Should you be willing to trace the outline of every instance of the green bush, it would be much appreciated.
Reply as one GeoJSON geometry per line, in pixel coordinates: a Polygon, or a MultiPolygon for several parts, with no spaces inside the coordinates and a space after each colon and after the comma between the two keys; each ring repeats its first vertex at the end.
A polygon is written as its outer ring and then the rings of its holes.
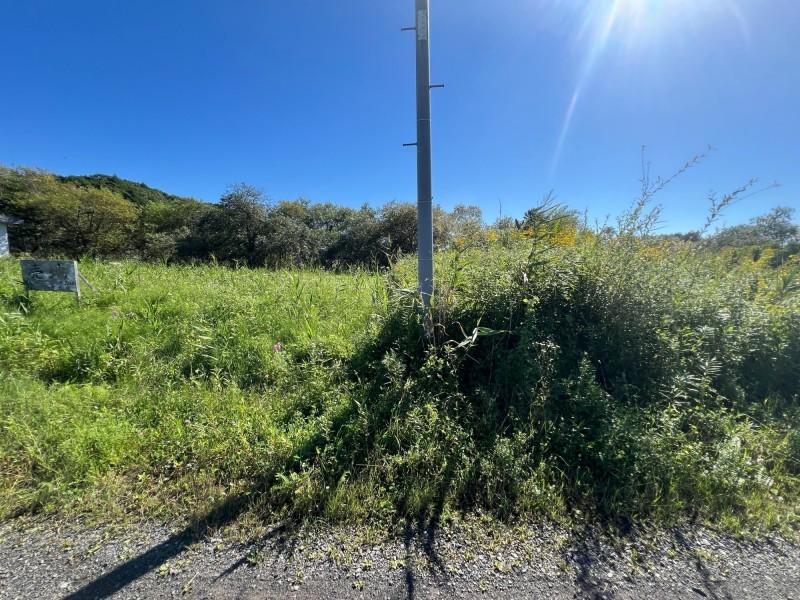
{"type": "MultiPolygon", "coordinates": [[[[482,250],[439,265],[444,280],[457,282],[452,289],[440,289],[432,343],[425,344],[419,334],[421,323],[409,295],[401,294],[383,322],[383,332],[355,358],[356,376],[371,383],[350,423],[355,429],[339,454],[319,463],[335,465],[318,486],[321,490],[337,483],[343,468],[348,474],[348,485],[357,480],[391,498],[400,514],[479,508],[505,515],[574,508],[604,515],[670,518],[690,514],[719,519],[763,518],[769,521],[796,517],[795,434],[798,424],[800,333],[797,298],[778,298],[771,288],[772,270],[729,269],[719,257],[680,243],[656,247],[639,238],[604,240],[588,234],[576,246],[535,248],[533,254],[482,250]],[[778,441],[788,434],[787,449],[778,441]]],[[[401,289],[412,287],[413,264],[400,264],[395,272],[401,289]]]]}

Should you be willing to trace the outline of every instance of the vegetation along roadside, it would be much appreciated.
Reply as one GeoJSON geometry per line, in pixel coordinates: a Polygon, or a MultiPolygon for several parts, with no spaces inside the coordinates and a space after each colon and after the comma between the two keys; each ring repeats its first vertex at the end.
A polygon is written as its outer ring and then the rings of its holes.
{"type": "MultiPolygon", "coordinates": [[[[539,207],[521,227],[479,229],[450,241],[439,257],[433,340],[422,339],[412,262],[398,253],[380,271],[346,264],[333,271],[310,266],[268,270],[215,264],[84,258],[81,268],[97,291],[87,293],[79,307],[70,297],[23,292],[15,260],[0,261],[0,512],[4,517],[40,513],[79,513],[107,520],[131,516],[161,519],[246,513],[271,520],[389,523],[420,516],[430,519],[479,512],[499,519],[592,517],[672,523],[694,517],[733,530],[769,528],[796,531],[800,509],[800,268],[790,232],[779,244],[717,245],[711,236],[668,237],[651,234],[652,216],[641,204],[614,224],[590,229],[559,207],[539,207]]],[[[764,221],[751,223],[747,235],[768,235],[764,221]]]]}

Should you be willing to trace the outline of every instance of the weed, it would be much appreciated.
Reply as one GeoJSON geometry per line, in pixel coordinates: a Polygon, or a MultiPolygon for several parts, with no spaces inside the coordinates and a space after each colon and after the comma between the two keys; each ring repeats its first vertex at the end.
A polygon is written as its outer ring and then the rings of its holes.
{"type": "MultiPolygon", "coordinates": [[[[97,287],[78,308],[67,296],[36,294],[21,302],[15,262],[0,262],[0,514],[7,516],[40,511],[78,511],[99,515],[139,514],[159,518],[200,515],[230,502],[271,523],[286,518],[375,523],[411,521],[437,523],[458,512],[481,512],[505,520],[519,517],[652,519],[662,522],[697,516],[728,528],[793,526],[798,520],[800,445],[800,303],[791,264],[772,265],[678,242],[657,242],[635,232],[635,215],[620,225],[624,235],[580,230],[568,245],[546,235],[500,246],[468,248],[439,258],[446,290],[435,299],[433,340],[421,335],[422,318],[414,294],[413,261],[399,260],[388,277],[361,272],[280,271],[89,262],[81,266],[97,287]]],[[[328,558],[339,563],[347,556],[332,546],[328,558]]]]}

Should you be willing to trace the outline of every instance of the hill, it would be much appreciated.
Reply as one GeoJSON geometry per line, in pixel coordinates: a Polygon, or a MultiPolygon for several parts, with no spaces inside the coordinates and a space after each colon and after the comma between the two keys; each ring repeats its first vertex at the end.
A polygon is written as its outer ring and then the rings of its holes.
{"type": "Polygon", "coordinates": [[[120,178],[114,175],[94,174],[96,175],[72,176],[57,176],[58,180],[64,183],[75,185],[86,188],[105,189],[116,193],[138,206],[143,206],[149,203],[166,203],[180,201],[196,201],[192,198],[180,197],[143,184],[120,178]]]}

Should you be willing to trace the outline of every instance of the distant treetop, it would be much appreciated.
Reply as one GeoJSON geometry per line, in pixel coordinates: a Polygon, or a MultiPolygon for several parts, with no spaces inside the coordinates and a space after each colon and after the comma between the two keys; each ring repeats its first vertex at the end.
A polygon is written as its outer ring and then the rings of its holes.
{"type": "Polygon", "coordinates": [[[83,176],[56,176],[59,181],[86,188],[101,189],[107,189],[115,192],[131,202],[140,206],[154,202],[159,203],[192,200],[191,198],[186,198],[170,194],[143,184],[120,178],[115,175],[96,174],[83,176]]]}

